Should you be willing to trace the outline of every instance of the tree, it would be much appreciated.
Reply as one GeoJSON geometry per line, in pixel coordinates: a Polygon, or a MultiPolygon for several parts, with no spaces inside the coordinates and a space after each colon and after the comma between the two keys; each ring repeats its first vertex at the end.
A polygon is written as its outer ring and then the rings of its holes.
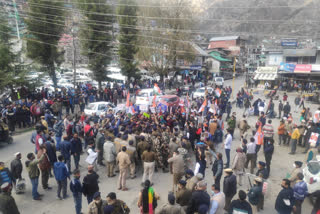
{"type": "Polygon", "coordinates": [[[27,40],[27,56],[42,65],[44,71],[48,72],[49,76],[51,77],[55,88],[57,85],[57,81],[56,77],[55,68],[62,63],[63,57],[63,51],[58,49],[58,43],[65,28],[65,14],[64,3],[61,1],[57,1],[29,0],[28,3],[29,6],[28,17],[26,20],[28,34],[32,35],[30,39],[27,40]]]}
{"type": "Polygon", "coordinates": [[[137,65],[137,61],[135,61],[135,56],[138,51],[137,45],[137,41],[138,37],[137,38],[138,31],[136,27],[138,19],[137,18],[137,12],[138,8],[134,0],[120,0],[118,9],[117,13],[119,17],[118,20],[120,27],[119,44],[119,48],[118,52],[119,52],[121,71],[123,75],[127,76],[128,79],[132,78],[138,78],[139,76],[137,65]]]}
{"type": "Polygon", "coordinates": [[[2,10],[0,10],[0,89],[9,88],[13,91],[14,87],[25,84],[26,83],[25,74],[23,67],[19,64],[17,54],[13,53],[12,49],[14,44],[12,40],[13,40],[12,33],[13,33],[8,25],[8,21],[4,15],[6,13],[2,10]]]}
{"type": "Polygon", "coordinates": [[[140,10],[141,16],[154,17],[156,18],[150,21],[150,19],[142,18],[139,21],[140,25],[144,26],[144,29],[140,31],[139,40],[139,44],[144,46],[139,49],[138,58],[145,62],[146,67],[153,73],[160,75],[161,79],[166,76],[167,76],[170,70],[176,70],[178,60],[190,62],[194,61],[194,50],[191,43],[192,35],[187,31],[191,29],[193,24],[190,17],[192,13],[191,9],[186,5],[190,5],[190,0],[169,0],[157,1],[153,0],[152,2],[148,1],[144,4],[150,4],[155,5],[155,7],[143,9],[140,10]]]}
{"type": "Polygon", "coordinates": [[[111,7],[105,1],[95,0],[78,0],[79,4],[79,8],[83,11],[82,15],[87,18],[83,22],[84,26],[81,31],[81,39],[82,53],[88,57],[88,68],[93,71],[93,79],[99,83],[99,89],[101,89],[101,82],[107,80],[107,67],[112,59],[111,54],[112,46],[112,34],[111,36],[113,18],[108,14],[112,13],[111,7]]]}

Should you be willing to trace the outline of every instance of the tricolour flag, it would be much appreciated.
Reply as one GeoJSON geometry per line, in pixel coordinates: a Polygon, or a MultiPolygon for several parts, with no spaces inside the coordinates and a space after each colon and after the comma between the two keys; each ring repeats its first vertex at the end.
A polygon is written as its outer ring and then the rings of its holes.
{"type": "Polygon", "coordinates": [[[155,93],[160,94],[161,94],[161,91],[157,83],[154,84],[154,89],[155,93]]]}
{"type": "Polygon", "coordinates": [[[126,107],[129,107],[130,105],[130,93],[128,91],[126,102],[126,107]]]}
{"type": "Polygon", "coordinates": [[[205,99],[198,112],[203,112],[204,110],[207,105],[207,99],[205,99]]]}
{"type": "Polygon", "coordinates": [[[156,93],[153,98],[152,104],[153,102],[152,107],[156,107],[156,93]]]}
{"type": "Polygon", "coordinates": [[[257,141],[257,145],[263,145],[263,141],[264,135],[262,131],[262,124],[260,124],[258,129],[256,133],[257,141]]]}
{"type": "Polygon", "coordinates": [[[220,88],[216,88],[215,91],[216,96],[219,97],[221,96],[221,89],[220,88]]]}

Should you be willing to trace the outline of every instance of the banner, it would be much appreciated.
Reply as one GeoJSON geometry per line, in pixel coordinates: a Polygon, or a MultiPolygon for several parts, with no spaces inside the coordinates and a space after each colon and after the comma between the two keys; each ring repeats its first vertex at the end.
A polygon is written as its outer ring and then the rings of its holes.
{"type": "Polygon", "coordinates": [[[149,110],[148,105],[140,105],[139,108],[140,111],[144,112],[148,112],[148,108],[149,110]]]}
{"type": "Polygon", "coordinates": [[[319,133],[312,132],[309,140],[309,143],[315,145],[317,142],[319,137],[319,133]]]}
{"type": "Polygon", "coordinates": [[[144,111],[143,116],[144,116],[148,118],[150,118],[150,114],[149,114],[145,112],[144,111]]]}

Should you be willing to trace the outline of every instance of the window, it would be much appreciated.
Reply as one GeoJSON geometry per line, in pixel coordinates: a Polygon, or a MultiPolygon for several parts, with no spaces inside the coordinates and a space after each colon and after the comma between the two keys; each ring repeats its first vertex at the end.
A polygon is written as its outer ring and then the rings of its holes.
{"type": "Polygon", "coordinates": [[[98,108],[99,111],[106,109],[106,105],[104,104],[100,104],[98,108]]]}
{"type": "Polygon", "coordinates": [[[90,104],[85,108],[89,110],[94,110],[95,108],[95,104],[90,104]]]}

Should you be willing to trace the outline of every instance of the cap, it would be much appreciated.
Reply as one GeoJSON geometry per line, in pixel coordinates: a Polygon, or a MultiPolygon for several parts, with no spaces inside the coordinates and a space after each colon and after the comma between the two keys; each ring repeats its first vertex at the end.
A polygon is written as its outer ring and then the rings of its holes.
{"type": "Polygon", "coordinates": [[[295,161],[295,163],[294,161],[295,165],[296,165],[300,167],[304,164],[300,161],[295,161]]]}
{"type": "Polygon", "coordinates": [[[18,152],[14,154],[15,156],[22,155],[20,154],[22,153],[18,152]]]}
{"type": "Polygon", "coordinates": [[[8,190],[11,185],[9,184],[11,183],[6,182],[1,185],[1,190],[6,191],[8,190]]]}
{"type": "Polygon", "coordinates": [[[193,177],[194,173],[191,169],[187,169],[185,172],[186,174],[191,175],[192,175],[193,177]]]}
{"type": "Polygon", "coordinates": [[[266,166],[266,163],[262,161],[259,161],[258,164],[262,166],[266,166]]]}
{"type": "Polygon", "coordinates": [[[197,173],[196,176],[199,180],[203,179],[203,174],[201,173],[197,173]]]}
{"type": "Polygon", "coordinates": [[[234,171],[230,168],[226,168],[228,169],[223,170],[228,173],[232,172],[234,171]]]}
{"type": "Polygon", "coordinates": [[[101,197],[101,193],[99,192],[95,192],[93,196],[93,199],[95,199],[99,197],[101,197]]]}
{"type": "Polygon", "coordinates": [[[180,180],[179,183],[180,184],[184,186],[186,185],[186,181],[184,180],[180,180]]]}
{"type": "Polygon", "coordinates": [[[254,179],[256,182],[262,183],[262,179],[259,177],[258,177],[254,179]]]}

